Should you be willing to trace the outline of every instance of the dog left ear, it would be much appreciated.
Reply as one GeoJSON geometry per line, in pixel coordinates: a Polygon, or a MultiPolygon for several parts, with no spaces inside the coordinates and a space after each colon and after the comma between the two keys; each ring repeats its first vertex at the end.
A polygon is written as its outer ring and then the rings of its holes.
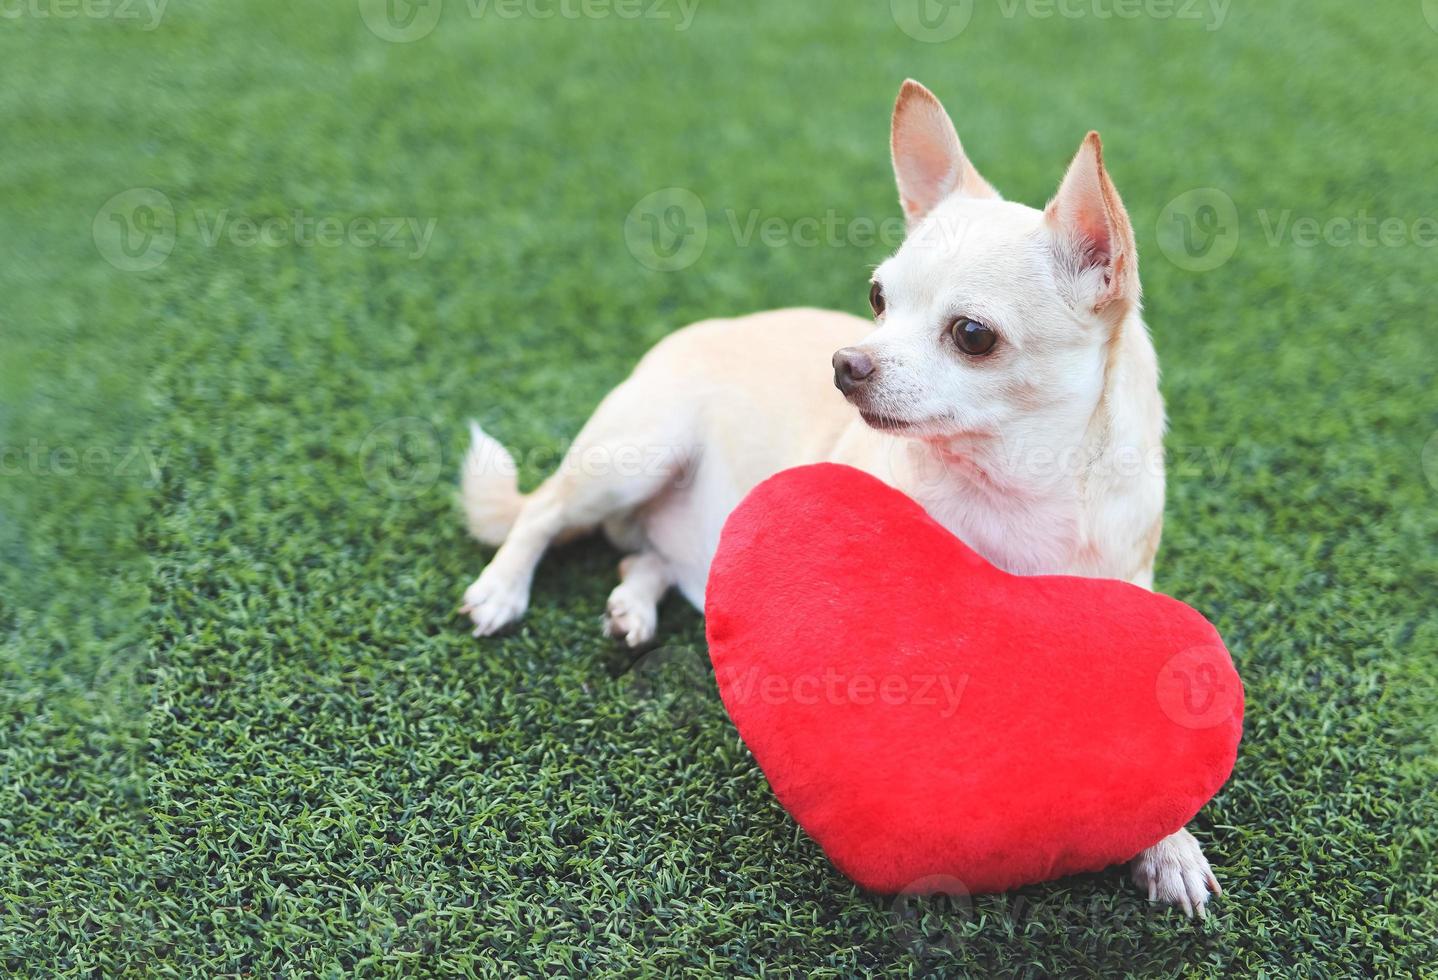
{"type": "Polygon", "coordinates": [[[952,193],[973,198],[999,199],[1000,195],[978,172],[963,149],[952,120],[936,96],[916,80],[910,79],[904,82],[893,110],[891,140],[891,153],[902,205],[911,229],[952,193]]]}
{"type": "Polygon", "coordinates": [[[1045,218],[1054,238],[1056,261],[1073,288],[1072,300],[1101,315],[1121,319],[1140,299],[1136,244],[1130,220],[1103,163],[1101,139],[1096,132],[1088,133],[1052,201],[1046,207],[1045,218]]]}

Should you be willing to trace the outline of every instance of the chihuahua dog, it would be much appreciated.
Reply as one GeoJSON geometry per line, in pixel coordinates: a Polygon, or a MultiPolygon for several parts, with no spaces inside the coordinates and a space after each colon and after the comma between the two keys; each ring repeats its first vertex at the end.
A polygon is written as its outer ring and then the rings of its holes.
{"type": "MultiPolygon", "coordinates": [[[[930,91],[911,79],[902,86],[893,114],[890,150],[909,233],[897,253],[877,267],[869,286],[874,322],[835,312],[799,308],[697,323],[661,340],[595,410],[556,473],[529,495],[519,493],[512,457],[476,425],[460,478],[462,503],[472,535],[499,550],[462,599],[476,636],[490,635],[517,621],[526,611],[534,569],[550,544],[600,528],[625,553],[603,622],[606,632],[636,648],[654,639],[659,600],[674,586],[702,612],[708,570],[726,517],[752,487],[782,469],[825,460],[856,466],[909,494],[934,518],[1000,568],[1019,574],[1061,573],[1121,579],[1150,589],[1166,491],[1161,450],[1165,421],[1155,352],[1141,316],[1136,244],[1129,219],[1104,165],[1098,134],[1087,135],[1053,198],[1042,211],[1003,200],[967,158],[948,114],[930,91]]],[[[1194,837],[1183,829],[1136,857],[1131,873],[1149,897],[1200,915],[1218,884],[1194,837]]]]}

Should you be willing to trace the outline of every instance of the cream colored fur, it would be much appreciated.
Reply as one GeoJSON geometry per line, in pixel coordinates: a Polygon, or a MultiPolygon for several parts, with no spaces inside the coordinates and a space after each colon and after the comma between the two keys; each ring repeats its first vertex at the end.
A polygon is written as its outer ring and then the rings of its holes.
{"type": "MultiPolygon", "coordinates": [[[[1042,211],[1002,200],[965,155],[947,113],[929,91],[911,80],[902,89],[894,113],[891,153],[911,233],[899,251],[874,272],[885,306],[875,321],[814,309],[793,309],[694,324],[660,341],[593,413],[558,471],[527,497],[519,495],[509,454],[476,426],[462,473],[462,501],[472,533],[500,550],[463,597],[476,637],[494,633],[516,622],[526,611],[534,568],[551,542],[600,527],[627,554],[603,624],[607,632],[636,648],[655,638],[658,600],[673,586],[701,610],[709,567],[725,518],[754,485],[782,469],[821,460],[850,464],[877,476],[918,500],[934,518],[1000,567],[1019,574],[1061,573],[1118,578],[1151,588],[1164,502],[1163,412],[1156,357],[1141,315],[1136,247],[1126,213],[1106,171],[1097,134],[1086,137],[1053,201],[1042,211]],[[992,352],[976,358],[957,349],[949,329],[959,316],[981,321],[999,336],[992,352]],[[861,354],[875,369],[847,398],[836,391],[831,357],[841,349],[861,354]]],[[[1195,840],[1184,830],[1135,859],[1134,877],[1152,898],[1201,913],[1215,880],[1195,840]]]]}

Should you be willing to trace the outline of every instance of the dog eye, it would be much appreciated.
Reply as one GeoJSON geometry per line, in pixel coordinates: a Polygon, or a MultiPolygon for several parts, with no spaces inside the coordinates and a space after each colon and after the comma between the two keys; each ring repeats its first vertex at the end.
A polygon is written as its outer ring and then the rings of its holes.
{"type": "Polygon", "coordinates": [[[882,316],[886,308],[886,303],[882,287],[879,283],[875,282],[871,284],[869,300],[875,316],[882,316]]]}
{"type": "Polygon", "coordinates": [[[950,329],[951,336],[960,350],[967,355],[975,357],[983,356],[991,352],[995,346],[998,338],[997,333],[987,325],[966,317],[960,317],[954,321],[950,329]]]}

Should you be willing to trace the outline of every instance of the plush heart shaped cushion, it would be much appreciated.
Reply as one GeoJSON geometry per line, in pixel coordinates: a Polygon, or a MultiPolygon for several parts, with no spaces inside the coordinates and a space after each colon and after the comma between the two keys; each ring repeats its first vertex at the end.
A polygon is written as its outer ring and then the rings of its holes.
{"type": "Polygon", "coordinates": [[[854,468],[824,463],[783,472],[756,488],[728,519],[712,567],[705,601],[709,647],[723,703],[782,804],[847,876],[878,892],[991,892],[1122,862],[1185,825],[1231,773],[1241,733],[1243,698],[1240,680],[1217,632],[1199,613],[1173,599],[1122,582],[1065,576],[1013,576],[987,563],[904,495],[854,468]]]}

